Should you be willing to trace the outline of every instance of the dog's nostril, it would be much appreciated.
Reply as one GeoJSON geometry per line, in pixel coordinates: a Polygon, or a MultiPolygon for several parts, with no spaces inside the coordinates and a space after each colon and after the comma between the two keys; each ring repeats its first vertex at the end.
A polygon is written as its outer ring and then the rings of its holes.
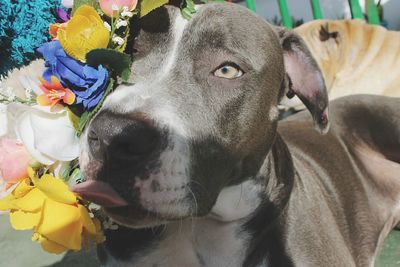
{"type": "Polygon", "coordinates": [[[90,132],[89,130],[88,136],[88,140],[91,144],[95,145],[99,145],[100,143],[100,139],[97,135],[92,129],[90,132]]]}
{"type": "Polygon", "coordinates": [[[103,154],[103,146],[102,142],[94,130],[90,130],[87,137],[88,139],[88,143],[92,154],[96,159],[101,160],[102,160],[103,154]]]}
{"type": "Polygon", "coordinates": [[[131,129],[127,128],[125,133],[123,135],[116,137],[114,142],[112,142],[109,148],[111,154],[118,158],[136,160],[144,159],[154,151],[160,142],[160,137],[157,131],[150,127],[142,125],[139,128],[137,125],[131,129]]]}
{"type": "Polygon", "coordinates": [[[134,160],[138,160],[142,157],[147,155],[148,154],[143,151],[140,151],[137,146],[129,144],[122,144],[115,146],[112,150],[112,154],[116,157],[120,159],[134,160]]]}

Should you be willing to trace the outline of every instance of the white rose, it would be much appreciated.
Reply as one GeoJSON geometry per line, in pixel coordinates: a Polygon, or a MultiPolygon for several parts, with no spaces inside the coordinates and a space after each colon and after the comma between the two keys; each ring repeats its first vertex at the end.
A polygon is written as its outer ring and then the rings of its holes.
{"type": "Polygon", "coordinates": [[[22,142],[28,151],[36,160],[45,165],[51,165],[58,161],[64,162],[76,159],[79,155],[79,139],[73,126],[68,116],[67,111],[57,106],[50,110],[50,107],[34,106],[29,106],[18,103],[7,104],[7,117],[8,121],[7,132],[7,136],[16,138],[22,142]]]}
{"type": "Polygon", "coordinates": [[[7,126],[8,128],[6,109],[6,105],[0,103],[0,138],[5,135],[7,134],[7,126]]]}

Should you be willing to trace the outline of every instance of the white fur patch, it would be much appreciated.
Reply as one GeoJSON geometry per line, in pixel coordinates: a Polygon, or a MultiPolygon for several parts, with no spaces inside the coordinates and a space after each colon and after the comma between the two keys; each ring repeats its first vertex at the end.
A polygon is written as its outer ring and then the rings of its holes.
{"type": "Polygon", "coordinates": [[[157,79],[137,83],[133,85],[120,85],[117,90],[109,96],[104,104],[104,107],[120,112],[126,113],[135,111],[148,104],[154,96],[163,80],[171,71],[176,62],[179,49],[179,45],[187,25],[188,21],[181,16],[178,11],[170,31],[173,39],[171,46],[170,46],[168,55],[164,61],[162,66],[154,76],[157,79]]]}
{"type": "Polygon", "coordinates": [[[277,107],[273,106],[273,108],[272,106],[269,112],[269,119],[272,121],[276,121],[274,120],[278,119],[279,113],[279,111],[277,107]]]}
{"type": "Polygon", "coordinates": [[[246,253],[246,247],[249,236],[241,231],[239,222],[226,223],[222,223],[206,219],[189,219],[179,222],[173,222],[166,225],[163,234],[166,237],[151,249],[144,250],[134,255],[130,262],[118,262],[109,255],[107,264],[104,266],[110,266],[151,267],[155,266],[166,267],[205,267],[238,267],[242,266],[246,253]]]}
{"type": "Polygon", "coordinates": [[[164,78],[171,70],[174,65],[176,61],[180,42],[187,24],[188,24],[188,20],[184,19],[180,14],[178,15],[177,15],[173,24],[172,34],[174,39],[172,45],[170,49],[170,53],[164,64],[163,68],[160,71],[160,79],[164,78]]]}
{"type": "Polygon", "coordinates": [[[212,210],[212,214],[215,219],[222,221],[232,221],[237,220],[243,218],[247,216],[255,210],[259,205],[261,201],[259,197],[259,193],[262,186],[256,185],[252,179],[241,184],[225,188],[220,193],[216,203],[212,210]]]}
{"type": "Polygon", "coordinates": [[[168,126],[171,132],[175,133],[175,138],[174,142],[179,142],[178,138],[187,137],[188,135],[188,131],[186,126],[185,128],[185,124],[178,114],[174,109],[172,106],[164,106],[160,108],[155,108],[152,112],[152,116],[156,122],[163,126],[163,125],[168,126]]]}
{"type": "Polygon", "coordinates": [[[148,210],[168,216],[170,215],[174,217],[185,216],[196,208],[194,203],[189,203],[186,198],[190,192],[188,184],[189,180],[188,175],[189,157],[187,147],[182,142],[171,140],[168,142],[173,145],[173,149],[168,149],[162,152],[159,159],[160,161],[160,167],[154,172],[151,173],[144,181],[143,177],[136,177],[134,186],[140,190],[140,199],[142,206],[148,210]],[[153,183],[157,184],[156,191],[154,188],[153,183]]]}
{"type": "Polygon", "coordinates": [[[107,97],[103,106],[116,112],[121,113],[128,113],[142,108],[150,97],[150,93],[146,91],[144,87],[140,84],[130,85],[123,85],[118,85],[118,90],[117,90],[107,97]]]}

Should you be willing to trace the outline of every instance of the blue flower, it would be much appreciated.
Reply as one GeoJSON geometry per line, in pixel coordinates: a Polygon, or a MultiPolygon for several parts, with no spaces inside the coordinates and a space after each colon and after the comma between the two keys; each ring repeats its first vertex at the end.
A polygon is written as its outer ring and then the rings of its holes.
{"type": "Polygon", "coordinates": [[[97,69],[85,64],[81,63],[70,57],[66,54],[59,41],[53,41],[44,44],[38,48],[38,52],[41,53],[45,60],[45,65],[47,68],[43,75],[44,80],[50,81],[51,76],[56,76],[64,86],[70,88],[76,96],[76,104],[83,104],[84,109],[91,110],[96,106],[103,97],[108,81],[108,71],[100,64],[97,69]]]}

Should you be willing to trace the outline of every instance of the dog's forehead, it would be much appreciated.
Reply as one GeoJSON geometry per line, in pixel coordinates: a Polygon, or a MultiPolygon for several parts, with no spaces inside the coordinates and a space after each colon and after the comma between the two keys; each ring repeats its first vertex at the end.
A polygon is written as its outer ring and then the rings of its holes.
{"type": "Polygon", "coordinates": [[[249,62],[255,70],[261,70],[266,63],[274,61],[281,55],[280,47],[276,32],[267,22],[253,12],[237,4],[225,4],[217,3],[206,5],[200,9],[186,29],[185,36],[193,41],[189,42],[183,38],[182,42],[188,45],[188,53],[193,54],[200,51],[210,51],[223,50],[227,51],[231,54],[235,54],[249,62]]]}
{"type": "MultiPolygon", "coordinates": [[[[166,101],[176,102],[182,98],[200,98],[197,84],[207,80],[210,73],[224,63],[233,63],[252,73],[274,80],[282,70],[283,62],[282,51],[277,34],[273,28],[260,17],[243,7],[236,4],[213,3],[197,6],[197,11],[190,20],[183,19],[178,7],[166,6],[155,10],[141,20],[141,29],[134,46],[137,51],[133,56],[132,72],[129,85],[120,86],[106,101],[104,107],[129,111],[145,107],[150,110],[155,106],[164,106],[166,101]],[[130,103],[124,106],[120,103],[130,103]]],[[[268,79],[260,79],[260,84],[268,79]]],[[[219,104],[224,104],[221,97],[219,104]]],[[[261,84],[258,88],[264,88],[261,84]]]]}
{"type": "Polygon", "coordinates": [[[192,57],[198,51],[218,49],[230,50],[233,53],[238,53],[251,61],[256,65],[262,65],[269,54],[279,54],[276,50],[279,46],[277,35],[273,28],[260,17],[242,6],[235,4],[214,3],[209,4],[196,6],[197,11],[190,20],[186,20],[181,16],[179,8],[172,6],[166,6],[146,18],[142,21],[142,33],[137,40],[138,48],[143,55],[145,50],[147,50],[146,56],[152,54],[160,60],[163,54],[165,56],[175,46],[180,46],[180,56],[192,57]],[[259,52],[264,50],[264,54],[259,52]]]}
{"type": "MultiPolygon", "coordinates": [[[[266,62],[264,56],[268,54],[268,49],[279,47],[277,36],[273,28],[260,17],[253,12],[237,4],[232,4],[214,3],[205,5],[194,15],[192,20],[187,26],[185,37],[192,39],[192,45],[187,46],[193,50],[191,52],[211,48],[216,48],[227,49],[239,53],[250,60],[259,61],[254,63],[266,62]]],[[[185,42],[184,38],[182,41],[185,42]]]]}
{"type": "Polygon", "coordinates": [[[245,46],[249,47],[259,41],[261,44],[265,40],[277,39],[277,37],[272,27],[260,17],[253,12],[239,5],[235,4],[213,3],[215,4],[208,4],[200,7],[187,27],[187,33],[199,40],[200,39],[215,45],[222,45],[215,41],[217,40],[226,39],[225,44],[241,47],[245,46]]]}

